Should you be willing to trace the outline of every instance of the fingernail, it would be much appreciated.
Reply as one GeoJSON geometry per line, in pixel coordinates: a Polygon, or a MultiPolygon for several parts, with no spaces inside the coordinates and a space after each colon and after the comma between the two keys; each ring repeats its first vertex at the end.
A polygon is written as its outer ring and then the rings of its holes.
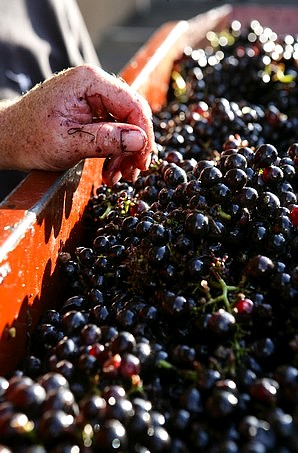
{"type": "Polygon", "coordinates": [[[110,175],[110,179],[112,187],[114,185],[120,180],[122,175],[120,171],[116,171],[114,174],[110,175]]]}
{"type": "Polygon", "coordinates": [[[110,187],[114,186],[121,178],[122,175],[120,171],[118,170],[114,171],[116,172],[103,172],[102,175],[102,179],[103,183],[110,187]]]}
{"type": "Polygon", "coordinates": [[[140,131],[132,130],[123,130],[121,131],[120,142],[122,151],[141,151],[145,146],[146,142],[146,138],[144,133],[140,131]]]}
{"type": "Polygon", "coordinates": [[[138,178],[140,174],[140,170],[136,168],[135,168],[132,173],[131,176],[131,180],[134,184],[138,178]]]}
{"type": "Polygon", "coordinates": [[[146,169],[148,169],[151,162],[152,156],[151,152],[147,157],[146,162],[145,160],[145,165],[146,169]]]}

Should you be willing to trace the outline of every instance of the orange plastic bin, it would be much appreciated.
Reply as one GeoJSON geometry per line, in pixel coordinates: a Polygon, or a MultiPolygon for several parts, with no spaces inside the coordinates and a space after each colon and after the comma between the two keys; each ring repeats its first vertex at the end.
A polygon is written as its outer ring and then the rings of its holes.
{"type": "MultiPolygon", "coordinates": [[[[81,245],[83,238],[82,220],[87,203],[94,190],[101,182],[102,159],[88,159],[63,173],[48,173],[37,171],[31,172],[27,177],[0,205],[0,374],[5,374],[14,368],[26,350],[31,331],[40,316],[45,309],[58,303],[60,297],[63,293],[57,263],[58,255],[61,250],[71,251],[77,245],[81,245]]],[[[270,27],[279,34],[297,34],[298,7],[260,7],[256,6],[234,7],[228,4],[197,16],[188,21],[168,22],[158,29],[147,43],[137,53],[122,71],[121,76],[147,98],[153,110],[157,111],[165,103],[173,61],[182,54],[185,46],[203,46],[206,32],[212,30],[222,30],[233,19],[239,19],[244,25],[257,18],[263,25],[270,27]]]]}

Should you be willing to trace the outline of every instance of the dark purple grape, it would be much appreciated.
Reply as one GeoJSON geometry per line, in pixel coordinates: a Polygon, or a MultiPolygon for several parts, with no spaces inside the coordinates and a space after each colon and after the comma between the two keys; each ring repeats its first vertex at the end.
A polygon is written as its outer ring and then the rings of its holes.
{"type": "Polygon", "coordinates": [[[61,319],[61,325],[66,335],[74,335],[74,334],[79,332],[85,325],[87,320],[83,313],[80,311],[74,310],[70,310],[63,315],[61,319]]]}
{"type": "Polygon", "coordinates": [[[257,205],[259,195],[257,190],[252,187],[246,186],[239,190],[235,197],[235,201],[241,205],[241,206],[249,208],[252,208],[257,205]]]}
{"type": "Polygon", "coordinates": [[[246,272],[249,278],[262,278],[265,282],[266,277],[268,277],[271,275],[274,268],[274,264],[271,259],[265,256],[259,255],[257,255],[248,260],[246,268],[246,272]]]}
{"type": "Polygon", "coordinates": [[[236,411],[238,403],[238,399],[233,392],[226,390],[219,389],[215,389],[211,395],[208,398],[206,402],[206,408],[209,416],[216,420],[221,419],[226,421],[226,417],[230,416],[236,411]]]}
{"type": "Polygon", "coordinates": [[[100,428],[95,429],[94,436],[94,445],[99,448],[108,453],[109,452],[125,451],[127,444],[127,434],[125,428],[122,423],[114,419],[106,420],[100,428]]]}
{"type": "Polygon", "coordinates": [[[278,210],[280,207],[280,201],[278,197],[278,196],[273,193],[268,191],[264,191],[260,195],[259,194],[257,207],[261,214],[262,213],[266,213],[266,216],[271,216],[275,214],[278,210]]]}
{"type": "Polygon", "coordinates": [[[104,254],[107,253],[110,247],[110,243],[108,238],[106,237],[108,236],[100,235],[96,237],[93,242],[93,246],[95,251],[100,254],[104,254]]]}
{"type": "Polygon", "coordinates": [[[198,178],[204,188],[205,187],[209,188],[220,182],[222,178],[222,173],[218,167],[214,166],[210,166],[210,167],[203,168],[198,178]]]}
{"type": "Polygon", "coordinates": [[[241,168],[232,168],[228,170],[227,170],[223,177],[223,181],[232,191],[238,190],[245,186],[248,180],[246,172],[241,168]]]}
{"type": "Polygon", "coordinates": [[[196,176],[196,178],[199,178],[200,175],[203,169],[204,170],[206,168],[213,167],[215,166],[215,162],[212,160],[203,160],[203,159],[199,161],[198,162],[195,167],[193,173],[194,171],[194,176],[196,176]]]}
{"type": "Polygon", "coordinates": [[[111,342],[111,349],[113,354],[118,353],[128,352],[132,352],[135,350],[136,346],[136,341],[132,333],[125,331],[121,331],[114,337],[113,338],[111,342]]]}
{"type": "Polygon", "coordinates": [[[162,246],[154,245],[149,249],[148,254],[148,260],[152,266],[161,266],[168,261],[170,254],[168,247],[166,245],[162,246]]]}
{"type": "Polygon", "coordinates": [[[165,183],[170,187],[176,187],[180,184],[186,182],[187,182],[187,176],[185,171],[180,167],[175,164],[172,164],[174,165],[170,167],[166,170],[165,171],[163,176],[164,178],[165,183]]]}
{"type": "Polygon", "coordinates": [[[74,438],[75,425],[73,416],[62,411],[58,410],[50,410],[42,414],[41,418],[38,425],[38,432],[40,437],[46,446],[51,447],[58,443],[62,441],[66,441],[74,438]]]}
{"type": "Polygon", "coordinates": [[[223,309],[219,309],[219,310],[212,313],[208,321],[208,328],[211,333],[223,338],[230,335],[234,331],[235,327],[236,321],[234,316],[223,309]]]}
{"type": "Polygon", "coordinates": [[[274,164],[275,163],[278,156],[278,152],[277,150],[273,145],[269,144],[262,144],[256,149],[254,159],[254,163],[257,167],[264,168],[274,164]]]}
{"type": "Polygon", "coordinates": [[[185,231],[192,237],[196,239],[199,238],[205,237],[208,232],[208,217],[202,212],[192,212],[186,217],[185,222],[185,231]]]}
{"type": "Polygon", "coordinates": [[[233,153],[225,157],[223,165],[223,169],[224,173],[231,169],[236,169],[236,168],[244,170],[247,166],[247,162],[245,156],[239,153],[233,153]]]}

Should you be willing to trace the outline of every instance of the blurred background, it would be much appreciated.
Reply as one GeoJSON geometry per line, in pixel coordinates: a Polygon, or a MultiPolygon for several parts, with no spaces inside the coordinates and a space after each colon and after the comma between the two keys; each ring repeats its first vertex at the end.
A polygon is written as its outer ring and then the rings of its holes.
{"type": "Polygon", "coordinates": [[[258,5],[297,6],[298,14],[298,0],[264,0],[260,1],[252,0],[237,0],[231,1],[209,0],[77,0],[82,12],[102,65],[104,69],[110,72],[118,73],[138,50],[162,24],[168,21],[186,20],[210,9],[224,4],[239,5],[258,5]]]}

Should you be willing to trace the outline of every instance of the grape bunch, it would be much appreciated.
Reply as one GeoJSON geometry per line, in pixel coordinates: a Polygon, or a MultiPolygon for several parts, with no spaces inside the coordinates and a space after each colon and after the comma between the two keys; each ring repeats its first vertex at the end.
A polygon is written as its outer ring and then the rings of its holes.
{"type": "Polygon", "coordinates": [[[283,41],[272,31],[253,21],[246,31],[236,21],[226,31],[208,34],[209,44],[205,49],[186,49],[183,57],[174,63],[166,107],[153,115],[158,153],[153,154],[149,169],[141,174],[134,184],[122,181],[111,188],[101,184],[88,202],[84,222],[86,232],[84,244],[77,246],[74,252],[64,251],[59,256],[61,277],[65,283],[66,295],[61,305],[46,311],[31,336],[28,353],[11,376],[0,376],[0,436],[3,452],[71,452],[174,453],[265,452],[288,453],[297,451],[298,439],[298,235],[297,170],[298,166],[297,43],[294,37],[286,36],[283,41]]]}

